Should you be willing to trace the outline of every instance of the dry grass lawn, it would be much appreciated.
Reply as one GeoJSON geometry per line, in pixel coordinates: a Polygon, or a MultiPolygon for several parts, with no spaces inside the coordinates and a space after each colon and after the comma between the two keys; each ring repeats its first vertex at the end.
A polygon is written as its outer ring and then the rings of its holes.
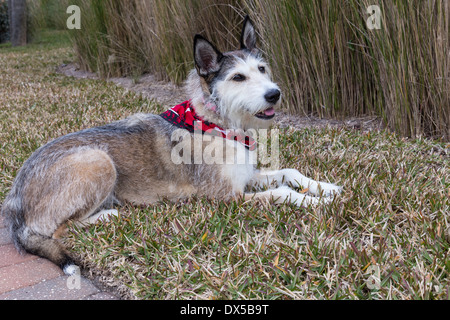
{"type": "MultiPolygon", "coordinates": [[[[448,144],[426,139],[406,139],[385,131],[364,132],[346,129],[330,128],[301,130],[281,129],[281,166],[297,168],[306,175],[344,186],[344,193],[328,206],[299,208],[292,206],[239,201],[228,203],[200,198],[195,198],[177,203],[163,202],[147,207],[119,207],[120,215],[111,221],[80,229],[73,228],[66,242],[81,264],[108,284],[117,286],[125,297],[143,299],[448,299],[450,286],[449,232],[450,182],[450,153],[448,144]]],[[[137,94],[101,80],[79,80],[55,73],[56,66],[74,60],[70,44],[62,33],[47,32],[40,41],[25,48],[14,49],[4,45],[0,47],[0,202],[4,199],[19,168],[35,149],[58,136],[125,117],[136,112],[160,112],[161,107],[137,94]]]]}

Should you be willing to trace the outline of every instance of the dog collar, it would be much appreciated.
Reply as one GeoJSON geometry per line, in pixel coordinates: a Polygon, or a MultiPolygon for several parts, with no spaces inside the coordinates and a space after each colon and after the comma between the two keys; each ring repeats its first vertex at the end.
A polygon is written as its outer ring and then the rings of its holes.
{"type": "Polygon", "coordinates": [[[237,141],[242,144],[251,151],[256,150],[256,141],[251,137],[235,130],[228,129],[226,130],[215,124],[204,120],[197,114],[191,103],[191,99],[169,109],[160,115],[164,119],[170,123],[180,128],[185,129],[192,133],[199,132],[221,137],[225,139],[237,141]]]}

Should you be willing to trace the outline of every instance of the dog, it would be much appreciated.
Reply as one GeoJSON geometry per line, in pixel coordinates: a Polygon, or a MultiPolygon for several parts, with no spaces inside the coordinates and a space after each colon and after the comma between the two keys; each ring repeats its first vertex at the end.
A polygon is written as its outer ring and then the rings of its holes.
{"type": "Polygon", "coordinates": [[[314,205],[328,202],[343,189],[333,184],[315,181],[304,176],[294,169],[270,170],[257,170],[254,161],[236,161],[242,158],[254,160],[254,141],[247,136],[236,139],[244,130],[266,128],[272,124],[276,109],[281,103],[281,89],[273,82],[270,68],[257,47],[257,35],[252,21],[246,16],[243,26],[238,50],[222,53],[210,42],[199,34],[194,36],[194,55],[195,67],[187,78],[186,91],[191,99],[160,114],[137,114],[123,120],[69,134],[51,141],[34,152],[19,171],[10,191],[3,204],[2,211],[17,249],[46,258],[60,266],[66,274],[71,275],[78,268],[58,238],[67,221],[91,223],[102,217],[117,213],[113,206],[125,203],[143,205],[154,203],[163,198],[173,202],[195,195],[227,200],[243,198],[247,200],[264,199],[278,203],[288,202],[298,205],[314,205]],[[182,152],[188,157],[195,143],[195,133],[199,130],[205,138],[207,132],[216,134],[200,142],[200,151],[213,147],[216,151],[225,148],[227,156],[232,152],[232,161],[191,163],[176,163],[173,159],[173,150],[183,141],[194,142],[182,152]],[[298,193],[292,188],[301,187],[308,188],[310,195],[298,193]],[[248,192],[248,187],[260,190],[248,192]],[[234,137],[229,137],[229,132],[235,132],[234,137]],[[177,131],[177,139],[172,138],[177,131]]]}

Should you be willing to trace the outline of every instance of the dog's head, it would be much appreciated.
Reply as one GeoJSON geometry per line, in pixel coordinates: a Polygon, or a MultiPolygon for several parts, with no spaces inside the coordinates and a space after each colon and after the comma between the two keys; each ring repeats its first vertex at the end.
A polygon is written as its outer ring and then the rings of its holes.
{"type": "Polygon", "coordinates": [[[212,44],[202,36],[196,35],[194,39],[194,54],[196,70],[191,73],[191,77],[195,77],[201,88],[201,101],[199,101],[200,90],[197,90],[197,103],[203,104],[206,109],[213,108],[214,110],[228,127],[245,129],[254,128],[266,128],[270,126],[275,115],[275,109],[281,102],[281,90],[272,80],[271,70],[256,47],[256,32],[250,19],[246,17],[242,31],[239,50],[222,53],[212,44]]]}

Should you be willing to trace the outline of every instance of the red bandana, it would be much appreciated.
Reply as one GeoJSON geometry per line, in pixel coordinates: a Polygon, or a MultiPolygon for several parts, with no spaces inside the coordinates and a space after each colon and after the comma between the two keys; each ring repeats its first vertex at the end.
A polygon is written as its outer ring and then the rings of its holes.
{"type": "Polygon", "coordinates": [[[160,115],[161,117],[177,127],[185,129],[191,132],[195,132],[199,129],[201,133],[206,133],[214,136],[218,136],[223,138],[236,141],[242,144],[251,151],[256,150],[256,141],[248,135],[240,134],[233,130],[226,130],[216,125],[216,124],[205,121],[195,112],[190,100],[189,100],[171,108],[160,115]]]}

